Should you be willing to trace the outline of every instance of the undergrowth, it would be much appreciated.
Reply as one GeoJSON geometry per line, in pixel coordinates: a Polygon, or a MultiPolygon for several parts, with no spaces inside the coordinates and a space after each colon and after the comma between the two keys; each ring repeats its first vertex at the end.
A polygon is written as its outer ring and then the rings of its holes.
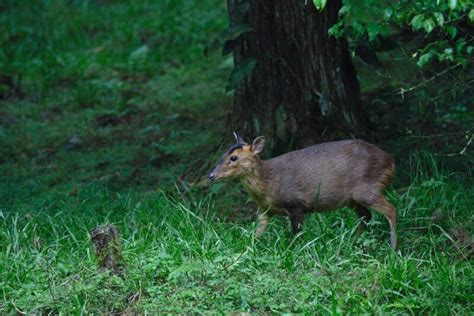
{"type": "Polygon", "coordinates": [[[2,312],[57,313],[165,312],[170,313],[247,311],[251,312],[336,313],[410,313],[467,314],[473,311],[474,251],[472,206],[474,193],[471,186],[456,182],[442,174],[427,179],[421,171],[403,193],[391,190],[387,194],[399,213],[399,251],[393,252],[388,244],[388,225],[385,219],[377,214],[364,234],[358,238],[353,237],[357,222],[356,217],[350,209],[307,216],[303,232],[295,237],[290,234],[285,219],[274,218],[262,240],[256,240],[253,235],[254,221],[234,222],[220,206],[219,195],[211,194],[196,200],[158,191],[144,196],[136,193],[118,194],[100,190],[60,198],[54,203],[13,210],[4,207],[1,212],[0,269],[2,312]],[[114,222],[122,232],[123,253],[127,266],[124,278],[98,271],[90,240],[90,232],[96,225],[114,222]]]}

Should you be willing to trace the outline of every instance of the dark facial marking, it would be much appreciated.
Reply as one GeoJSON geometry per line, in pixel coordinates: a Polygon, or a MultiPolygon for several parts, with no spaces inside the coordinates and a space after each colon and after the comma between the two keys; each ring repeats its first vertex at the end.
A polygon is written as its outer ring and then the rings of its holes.
{"type": "Polygon", "coordinates": [[[235,144],[229,147],[229,149],[224,153],[223,157],[224,157],[231,154],[231,153],[237,149],[241,148],[245,145],[243,144],[238,143],[236,144],[235,144]]]}
{"type": "Polygon", "coordinates": [[[229,147],[229,148],[221,157],[221,158],[216,165],[217,166],[218,166],[223,162],[225,158],[237,149],[241,148],[246,144],[242,144],[238,143],[229,147]]]}

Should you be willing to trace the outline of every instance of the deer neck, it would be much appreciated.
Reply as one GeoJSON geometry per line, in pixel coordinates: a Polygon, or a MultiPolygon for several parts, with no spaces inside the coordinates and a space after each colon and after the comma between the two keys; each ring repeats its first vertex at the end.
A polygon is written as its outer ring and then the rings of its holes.
{"type": "Polygon", "coordinates": [[[261,208],[265,208],[269,207],[268,194],[268,183],[263,164],[265,163],[260,160],[259,159],[253,168],[243,177],[241,178],[241,182],[245,189],[252,197],[255,201],[261,208]]]}

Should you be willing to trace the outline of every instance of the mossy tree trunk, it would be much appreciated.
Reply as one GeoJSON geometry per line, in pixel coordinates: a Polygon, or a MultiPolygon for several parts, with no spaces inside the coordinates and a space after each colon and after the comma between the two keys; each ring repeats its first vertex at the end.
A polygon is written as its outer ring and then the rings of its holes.
{"type": "Polygon", "coordinates": [[[352,137],[368,138],[368,121],[362,109],[359,84],[349,51],[347,40],[343,37],[337,39],[328,35],[329,28],[338,22],[338,12],[341,7],[341,0],[330,0],[322,12],[317,11],[312,1],[298,0],[228,0],[229,15],[232,24],[245,23],[251,27],[252,31],[242,34],[236,41],[233,52],[236,65],[251,59],[256,59],[256,65],[251,75],[243,79],[234,90],[234,104],[232,118],[235,127],[253,136],[264,134],[271,137],[273,146],[290,144],[299,147],[325,140],[352,137]],[[242,16],[242,5],[249,6],[242,16]]]}

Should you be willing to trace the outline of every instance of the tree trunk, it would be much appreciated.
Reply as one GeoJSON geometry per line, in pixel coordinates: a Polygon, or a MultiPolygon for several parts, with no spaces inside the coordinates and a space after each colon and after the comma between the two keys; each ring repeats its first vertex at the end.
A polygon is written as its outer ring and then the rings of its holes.
{"type": "Polygon", "coordinates": [[[368,138],[368,121],[362,109],[359,84],[349,51],[347,40],[343,37],[337,39],[328,35],[329,28],[338,22],[338,12],[341,7],[341,0],[329,0],[323,12],[318,12],[311,1],[301,0],[228,0],[229,13],[232,24],[246,23],[254,30],[243,34],[236,40],[237,44],[233,51],[236,67],[245,60],[256,59],[256,65],[251,75],[244,78],[234,90],[234,104],[232,118],[235,127],[253,136],[264,134],[271,137],[273,147],[290,144],[294,147],[299,147],[329,139],[356,137],[368,138]],[[247,4],[248,8],[242,16],[243,9],[247,4]]]}

